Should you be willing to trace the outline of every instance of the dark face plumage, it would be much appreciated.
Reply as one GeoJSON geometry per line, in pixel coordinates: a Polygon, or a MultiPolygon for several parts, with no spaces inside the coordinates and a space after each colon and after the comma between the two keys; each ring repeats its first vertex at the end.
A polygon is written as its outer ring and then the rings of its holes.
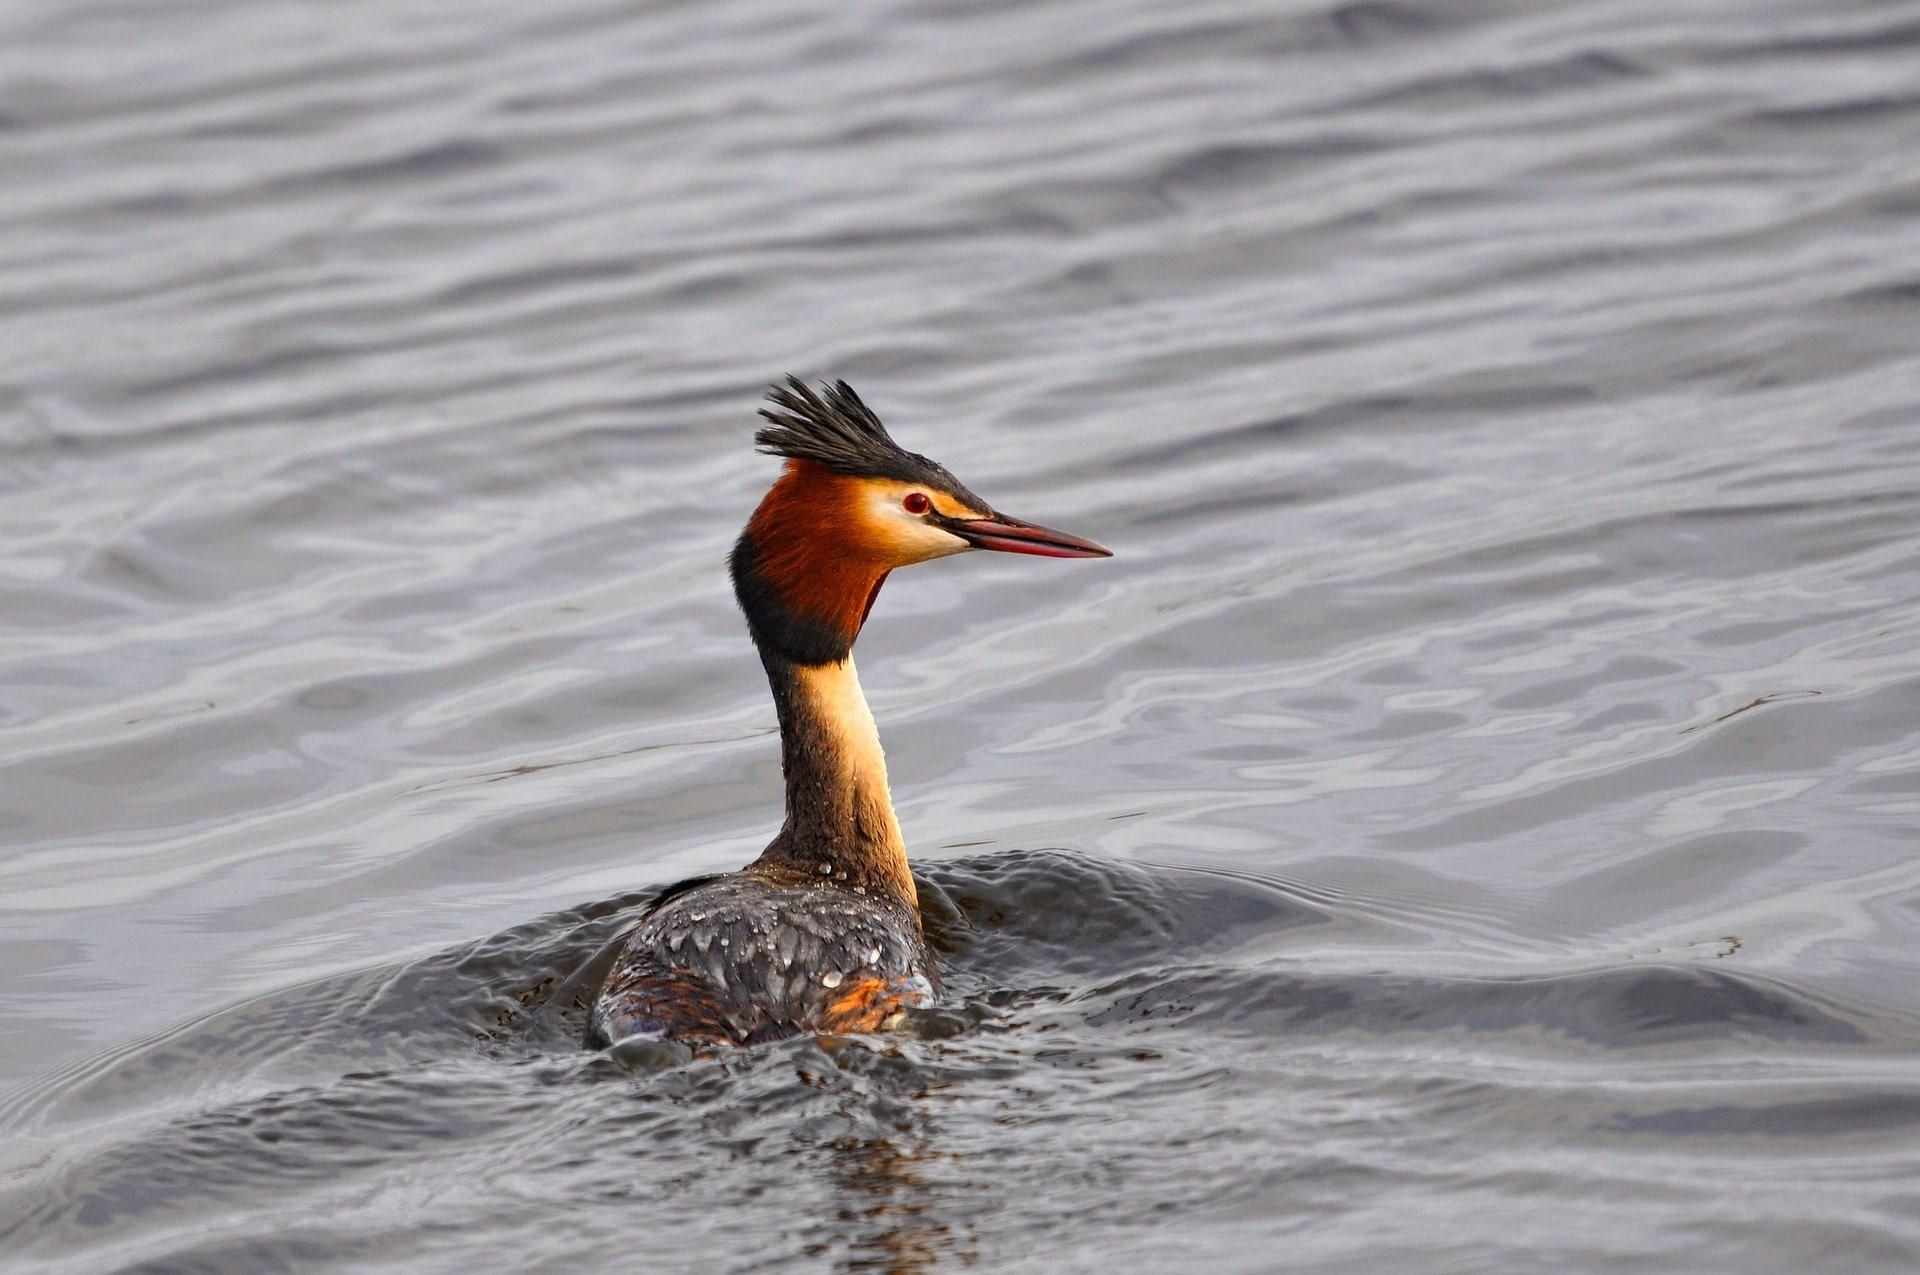
{"type": "Polygon", "coordinates": [[[761,450],[788,459],[786,469],[761,502],[736,546],[731,564],[738,597],[761,652],[805,665],[844,660],[890,570],[974,549],[1057,557],[1105,557],[1108,552],[1090,541],[1000,515],[940,465],[897,445],[875,415],[843,380],[816,390],[792,377],[770,391],[756,440],[761,450]]]}
{"type": "Polygon", "coordinates": [[[893,440],[879,419],[844,380],[834,381],[819,392],[791,375],[784,385],[777,385],[768,392],[769,406],[759,412],[768,423],[754,435],[759,450],[772,455],[813,462],[846,477],[894,480],[943,492],[966,508],[984,510],[990,507],[935,460],[903,449],[893,440]]]}

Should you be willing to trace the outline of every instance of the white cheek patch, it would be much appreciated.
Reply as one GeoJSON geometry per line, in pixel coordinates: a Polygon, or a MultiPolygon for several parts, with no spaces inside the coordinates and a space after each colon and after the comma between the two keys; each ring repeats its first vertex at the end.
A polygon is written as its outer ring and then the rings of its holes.
{"type": "Polygon", "coordinates": [[[898,499],[888,496],[876,500],[871,512],[874,522],[904,564],[922,561],[966,551],[972,546],[957,536],[925,521],[923,516],[908,512],[898,499]]]}
{"type": "Polygon", "coordinates": [[[954,534],[924,521],[921,517],[906,514],[902,509],[902,515],[906,522],[902,537],[904,545],[913,549],[917,560],[924,560],[965,551],[973,546],[954,534]]]}
{"type": "Polygon", "coordinates": [[[937,540],[937,544],[929,548],[922,560],[951,555],[971,550],[974,546],[952,533],[937,528],[927,527],[926,530],[932,533],[937,540]]]}

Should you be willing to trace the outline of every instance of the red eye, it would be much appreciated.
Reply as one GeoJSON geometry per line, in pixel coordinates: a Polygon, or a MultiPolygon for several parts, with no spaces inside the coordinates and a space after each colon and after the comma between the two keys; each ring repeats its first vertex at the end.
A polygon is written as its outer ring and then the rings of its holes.
{"type": "Polygon", "coordinates": [[[902,501],[903,508],[908,512],[915,515],[924,515],[931,509],[931,502],[925,494],[916,491],[907,494],[902,501]]]}

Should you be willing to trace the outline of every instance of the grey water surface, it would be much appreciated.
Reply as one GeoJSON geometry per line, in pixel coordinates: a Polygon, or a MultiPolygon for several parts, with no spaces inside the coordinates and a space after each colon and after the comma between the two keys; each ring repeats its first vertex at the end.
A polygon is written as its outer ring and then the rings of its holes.
{"type": "Polygon", "coordinates": [[[13,0],[0,19],[0,1267],[8,1271],[608,1270],[1905,1271],[1920,1265],[1920,3],[1740,0],[958,3],[13,0]],[[753,857],[779,817],[773,714],[721,565],[774,463],[749,451],[757,397],[784,372],[850,378],[896,430],[1002,508],[1111,544],[1110,563],[971,556],[895,574],[859,649],[910,845],[962,911],[937,928],[951,1000],[908,1038],[792,1042],[675,1067],[577,1044],[598,956],[656,886],[753,857]]]}

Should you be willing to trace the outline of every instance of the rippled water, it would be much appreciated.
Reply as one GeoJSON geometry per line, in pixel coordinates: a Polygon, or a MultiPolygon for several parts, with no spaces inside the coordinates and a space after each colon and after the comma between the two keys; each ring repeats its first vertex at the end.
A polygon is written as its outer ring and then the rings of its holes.
{"type": "Polygon", "coordinates": [[[696,1268],[1417,1271],[1910,1269],[1920,1261],[1920,18],[1916,3],[1447,3],[791,5],[20,3],[0,18],[0,972],[0,1265],[21,1270],[696,1268]],[[789,1043],[676,1068],[575,1043],[603,948],[654,886],[750,859],[778,819],[772,711],[720,569],[726,545],[773,470],[746,442],[759,391],[782,372],[849,377],[896,427],[1000,506],[1112,544],[1110,564],[971,558],[897,574],[860,649],[910,844],[958,910],[936,919],[953,996],[907,1039],[789,1043]]]}

